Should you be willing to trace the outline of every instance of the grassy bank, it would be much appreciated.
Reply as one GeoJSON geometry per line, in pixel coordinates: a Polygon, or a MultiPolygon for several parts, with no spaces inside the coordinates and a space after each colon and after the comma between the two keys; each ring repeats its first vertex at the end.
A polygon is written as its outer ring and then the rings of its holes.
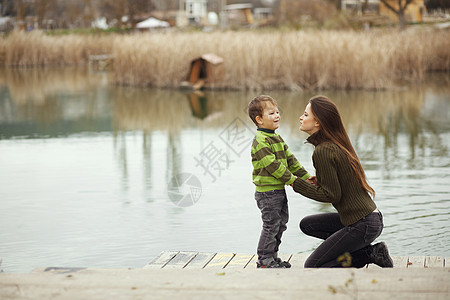
{"type": "Polygon", "coordinates": [[[143,86],[168,87],[176,87],[186,78],[191,60],[205,53],[214,53],[224,58],[225,78],[215,86],[219,88],[250,90],[277,89],[326,89],[330,88],[375,89],[389,88],[401,80],[420,82],[428,71],[450,71],[450,31],[421,30],[419,31],[382,31],[359,32],[341,31],[233,32],[152,34],[82,36],[78,35],[50,36],[37,32],[32,33],[16,32],[0,40],[0,57],[5,66],[63,65],[87,63],[89,55],[110,53],[114,59],[113,70],[113,77],[116,84],[143,86]]]}

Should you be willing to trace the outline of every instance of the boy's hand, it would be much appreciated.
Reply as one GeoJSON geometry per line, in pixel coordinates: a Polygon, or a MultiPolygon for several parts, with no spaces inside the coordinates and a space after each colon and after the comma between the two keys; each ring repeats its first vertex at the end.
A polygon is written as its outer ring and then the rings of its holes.
{"type": "Polygon", "coordinates": [[[305,180],[309,183],[317,186],[318,184],[317,185],[317,180],[316,176],[312,176],[307,179],[305,180]]]}
{"type": "MultiPolygon", "coordinates": [[[[298,177],[294,175],[295,178],[294,183],[295,181],[298,177]]],[[[291,186],[292,187],[293,187],[293,183],[289,185],[291,186]]]]}

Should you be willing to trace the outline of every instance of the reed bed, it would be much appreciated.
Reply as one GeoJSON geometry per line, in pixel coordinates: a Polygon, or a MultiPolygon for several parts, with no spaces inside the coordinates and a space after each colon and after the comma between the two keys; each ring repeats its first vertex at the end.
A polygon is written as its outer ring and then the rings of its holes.
{"type": "Polygon", "coordinates": [[[434,30],[393,31],[383,31],[356,32],[350,31],[315,31],[265,32],[251,31],[247,32],[177,33],[162,34],[146,33],[129,35],[83,36],[75,35],[52,37],[39,33],[28,34],[16,32],[0,41],[0,53],[4,53],[4,64],[10,66],[42,65],[51,64],[78,64],[86,62],[90,54],[109,53],[114,59],[112,75],[116,84],[137,86],[178,87],[181,82],[186,80],[191,60],[206,53],[214,53],[224,59],[225,77],[214,86],[223,89],[254,90],[285,89],[292,90],[312,89],[385,89],[393,86],[400,80],[419,82],[423,80],[425,73],[432,71],[450,71],[450,32],[434,30]]]}
{"type": "Polygon", "coordinates": [[[105,36],[84,36],[78,35],[56,36],[49,36],[40,31],[35,31],[28,33],[21,31],[16,31],[0,40],[0,52],[5,66],[17,66],[21,67],[55,65],[68,65],[85,64],[88,60],[90,55],[111,53],[113,40],[105,36]]]}

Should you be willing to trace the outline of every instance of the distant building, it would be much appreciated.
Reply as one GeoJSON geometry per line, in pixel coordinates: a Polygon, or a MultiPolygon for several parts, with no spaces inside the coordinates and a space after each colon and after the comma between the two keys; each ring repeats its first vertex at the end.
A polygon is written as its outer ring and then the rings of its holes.
{"type": "Polygon", "coordinates": [[[185,0],[185,14],[190,24],[205,25],[205,24],[207,20],[207,0],[185,0]]]}
{"type": "Polygon", "coordinates": [[[226,5],[225,7],[226,17],[226,21],[227,25],[252,25],[254,22],[252,11],[253,4],[249,3],[241,3],[243,4],[238,4],[226,5]]]}
{"type": "MultiPolygon", "coordinates": [[[[426,7],[424,1],[425,0],[413,0],[407,7],[405,13],[406,20],[409,22],[423,22],[423,17],[426,11],[426,7]]],[[[380,14],[388,16],[393,20],[398,21],[398,16],[393,12],[385,5],[380,0],[380,14]]],[[[398,10],[398,0],[387,0],[386,2],[394,8],[398,10]]],[[[405,0],[402,0],[402,5],[404,4],[405,0]]]]}
{"type": "Polygon", "coordinates": [[[8,32],[13,30],[14,28],[14,22],[13,18],[9,17],[0,17],[0,32],[8,32]]]}
{"type": "MultiPolygon", "coordinates": [[[[393,21],[398,21],[398,16],[381,1],[377,0],[341,0],[341,9],[344,11],[349,10],[357,12],[359,14],[363,14],[369,12],[376,12],[382,16],[389,17],[393,21]]],[[[426,11],[426,7],[423,0],[413,0],[407,7],[405,13],[406,20],[410,22],[423,22],[423,16],[426,11]]],[[[387,3],[395,9],[398,10],[398,0],[386,0],[387,3]]],[[[401,0],[403,5],[406,0],[401,0]]]]}
{"type": "Polygon", "coordinates": [[[258,26],[275,25],[276,21],[274,16],[273,13],[272,8],[255,8],[253,12],[254,17],[255,21],[258,25],[258,26]]]}
{"type": "Polygon", "coordinates": [[[166,29],[170,28],[170,26],[169,22],[163,21],[152,17],[149,18],[136,24],[136,29],[140,31],[144,31],[166,29]]]}
{"type": "Polygon", "coordinates": [[[341,9],[344,11],[350,10],[359,13],[371,11],[371,12],[375,11],[377,12],[379,11],[380,1],[378,0],[367,0],[369,1],[361,0],[341,0],[341,9]]]}

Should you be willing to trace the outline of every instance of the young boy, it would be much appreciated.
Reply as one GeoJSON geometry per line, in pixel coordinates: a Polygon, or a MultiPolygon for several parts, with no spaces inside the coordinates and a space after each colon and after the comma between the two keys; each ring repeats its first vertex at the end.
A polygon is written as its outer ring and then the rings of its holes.
{"type": "Polygon", "coordinates": [[[280,117],[276,102],[272,97],[265,95],[260,95],[252,100],[248,106],[248,115],[258,128],[251,148],[251,152],[253,168],[253,182],[256,187],[255,198],[262,217],[263,225],[257,249],[258,258],[257,265],[258,268],[288,268],[292,266],[287,262],[282,261],[278,256],[278,251],[282,235],[287,228],[287,224],[289,216],[288,209],[287,198],[284,186],[292,184],[296,177],[300,177],[305,180],[310,177],[309,173],[302,167],[296,158],[289,150],[287,145],[279,134],[274,132],[279,126],[280,117]]]}

